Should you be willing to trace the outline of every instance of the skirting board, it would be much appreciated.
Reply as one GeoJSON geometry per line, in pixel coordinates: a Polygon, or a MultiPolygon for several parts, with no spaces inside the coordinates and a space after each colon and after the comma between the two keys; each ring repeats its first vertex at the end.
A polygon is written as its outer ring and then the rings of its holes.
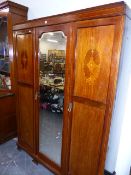
{"type": "Polygon", "coordinates": [[[110,173],[109,171],[105,170],[104,171],[104,175],[116,175],[116,172],[110,173]]]}

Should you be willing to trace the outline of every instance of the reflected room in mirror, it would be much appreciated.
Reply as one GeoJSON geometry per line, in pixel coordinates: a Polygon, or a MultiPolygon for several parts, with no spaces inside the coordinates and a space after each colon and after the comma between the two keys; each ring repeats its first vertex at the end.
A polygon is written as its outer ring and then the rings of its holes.
{"type": "Polygon", "coordinates": [[[9,52],[8,39],[7,24],[7,17],[0,17],[0,90],[12,89],[11,88],[10,73],[10,67],[9,52]]]}
{"type": "Polygon", "coordinates": [[[62,137],[63,117],[64,95],[64,90],[65,68],[66,46],[66,37],[62,31],[55,31],[57,32],[53,32],[43,33],[40,39],[39,40],[39,53],[40,63],[39,67],[40,73],[39,81],[40,89],[40,116],[39,127],[40,125],[39,132],[39,151],[43,154],[49,159],[56,163],[56,164],[60,166],[61,164],[61,157],[62,137]]]}

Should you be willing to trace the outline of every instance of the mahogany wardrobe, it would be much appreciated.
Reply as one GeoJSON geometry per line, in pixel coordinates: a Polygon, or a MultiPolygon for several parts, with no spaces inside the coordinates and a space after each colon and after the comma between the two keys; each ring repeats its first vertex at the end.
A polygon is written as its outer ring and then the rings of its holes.
{"type": "Polygon", "coordinates": [[[13,26],[14,38],[14,58],[16,66],[17,92],[17,110],[18,132],[18,146],[26,151],[33,157],[35,161],[42,163],[57,175],[103,175],[109,134],[112,115],[116,92],[120,59],[125,28],[130,22],[130,13],[126,14],[129,10],[123,2],[111,4],[62,14],[33,20],[13,26]]]}
{"type": "Polygon", "coordinates": [[[15,3],[7,0],[0,3],[0,144],[17,136],[16,115],[16,110],[15,85],[15,80],[13,58],[13,33],[12,29],[15,24],[19,22],[19,23],[27,20],[27,16],[28,8],[20,4],[15,3]]]}

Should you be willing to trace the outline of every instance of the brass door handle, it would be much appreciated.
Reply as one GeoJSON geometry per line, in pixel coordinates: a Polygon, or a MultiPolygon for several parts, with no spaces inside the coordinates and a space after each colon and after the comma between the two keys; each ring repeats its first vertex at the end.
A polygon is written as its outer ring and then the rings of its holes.
{"type": "Polygon", "coordinates": [[[35,95],[35,99],[36,101],[39,97],[40,99],[40,92],[38,91],[36,91],[35,95]]]}
{"type": "Polygon", "coordinates": [[[71,101],[68,105],[68,112],[71,112],[72,110],[73,103],[72,105],[71,101]]]}

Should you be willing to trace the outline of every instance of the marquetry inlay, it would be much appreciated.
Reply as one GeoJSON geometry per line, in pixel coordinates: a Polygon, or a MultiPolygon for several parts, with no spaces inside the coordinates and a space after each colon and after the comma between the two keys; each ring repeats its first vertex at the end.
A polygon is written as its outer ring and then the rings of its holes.
{"type": "Polygon", "coordinates": [[[89,85],[93,85],[97,78],[98,78],[100,70],[100,59],[99,52],[95,49],[92,49],[88,50],[84,60],[84,72],[86,77],[86,81],[89,85]]]}
{"type": "Polygon", "coordinates": [[[28,60],[26,51],[22,51],[21,56],[21,61],[22,69],[26,69],[27,68],[28,60]]]}

